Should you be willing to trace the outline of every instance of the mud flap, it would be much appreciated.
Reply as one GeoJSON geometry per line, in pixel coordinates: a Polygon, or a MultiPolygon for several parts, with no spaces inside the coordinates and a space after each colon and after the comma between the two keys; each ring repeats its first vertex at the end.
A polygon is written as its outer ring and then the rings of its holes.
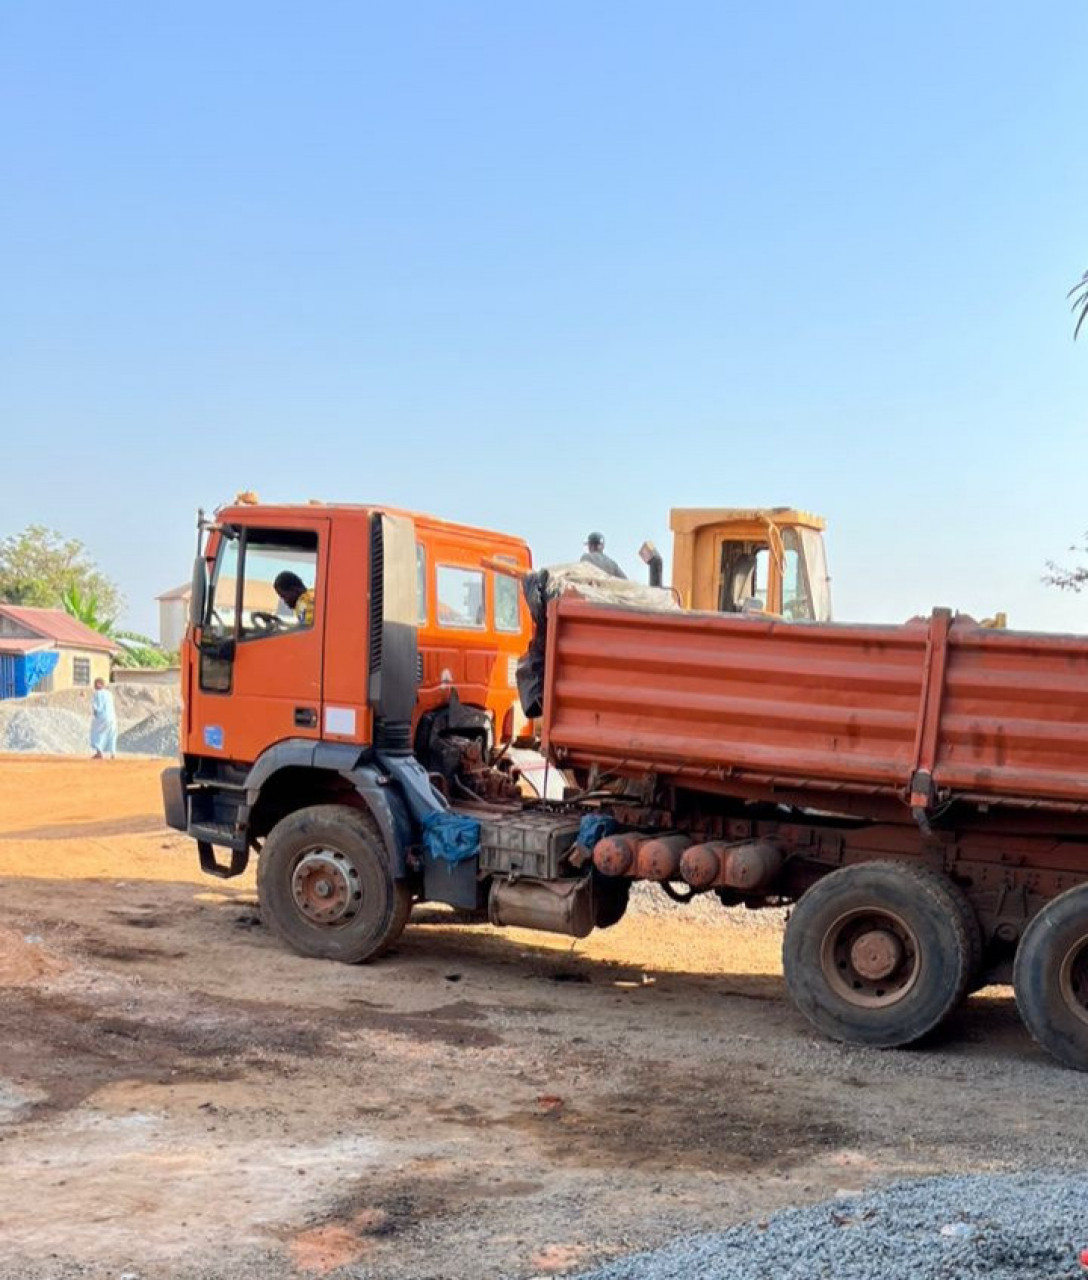
{"type": "Polygon", "coordinates": [[[176,830],[186,832],[188,828],[187,801],[184,787],[183,772],[180,766],[164,769],[161,775],[161,783],[165,824],[176,830]]]}
{"type": "Polygon", "coordinates": [[[424,860],[424,896],[427,901],[439,902],[462,909],[475,910],[481,905],[478,884],[478,858],[474,856],[458,863],[451,863],[426,853],[424,860]]]}

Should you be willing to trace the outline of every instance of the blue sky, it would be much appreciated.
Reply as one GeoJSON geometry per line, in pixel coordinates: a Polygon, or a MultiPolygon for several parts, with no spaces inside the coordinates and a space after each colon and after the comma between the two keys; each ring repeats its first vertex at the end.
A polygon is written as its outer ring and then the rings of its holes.
{"type": "Polygon", "coordinates": [[[1085,63],[1088,11],[1081,3],[587,3],[84,3],[9,1],[0,12],[0,311],[1,535],[39,521],[81,538],[128,595],[131,624],[154,628],[153,595],[188,578],[194,511],[253,487],[266,499],[384,501],[524,534],[540,563],[576,557],[591,526],[632,573],[644,536],[667,549],[669,506],[797,504],[826,515],[838,616],[893,621],[942,603],[980,614],[1006,608],[1014,625],[1088,630],[1088,597],[1065,597],[1039,583],[1043,568],[1088,527],[1088,340],[1075,345],[1064,293],[1088,266],[1085,63]]]}

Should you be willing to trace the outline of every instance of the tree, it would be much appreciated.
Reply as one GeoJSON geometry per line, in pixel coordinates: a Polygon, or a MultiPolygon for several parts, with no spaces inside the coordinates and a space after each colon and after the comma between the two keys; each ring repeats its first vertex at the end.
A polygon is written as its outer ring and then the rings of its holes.
{"type": "MultiPolygon", "coordinates": [[[[1047,566],[1048,571],[1044,578],[1045,582],[1060,589],[1078,592],[1088,587],[1088,564],[1082,564],[1069,569],[1048,561],[1047,566]]],[[[1088,533],[1086,533],[1083,545],[1073,545],[1068,549],[1073,552],[1088,554],[1088,533]]]]}
{"type": "Polygon", "coordinates": [[[34,523],[20,533],[0,539],[0,601],[13,604],[58,608],[64,607],[65,593],[74,590],[95,600],[99,618],[112,623],[121,611],[123,600],[118,587],[100,571],[79,540],[65,538],[56,531],[34,523]]]}
{"type": "Polygon", "coordinates": [[[1072,300],[1072,310],[1076,320],[1074,331],[1074,340],[1078,336],[1082,326],[1088,318],[1088,271],[1066,296],[1072,300]]]}
{"type": "Polygon", "coordinates": [[[65,591],[62,600],[64,610],[85,625],[116,642],[120,647],[113,659],[113,665],[128,668],[163,668],[177,664],[177,654],[167,654],[149,637],[140,633],[118,629],[110,619],[104,616],[102,605],[97,596],[74,585],[65,591]]]}
{"type": "Polygon", "coordinates": [[[99,597],[92,590],[82,589],[78,584],[74,583],[63,591],[61,599],[61,606],[69,615],[94,630],[104,634],[112,634],[112,620],[105,616],[99,597]]]}
{"type": "MultiPolygon", "coordinates": [[[[1078,592],[1088,587],[1088,564],[1084,564],[1068,569],[1048,560],[1046,574],[1043,581],[1060,589],[1078,592]]],[[[1078,337],[1081,329],[1088,317],[1088,270],[1079,281],[1068,293],[1067,297],[1072,299],[1072,310],[1075,317],[1074,340],[1078,337]]],[[[1088,554],[1088,534],[1086,532],[1083,545],[1073,545],[1068,549],[1072,552],[1088,554]]]]}

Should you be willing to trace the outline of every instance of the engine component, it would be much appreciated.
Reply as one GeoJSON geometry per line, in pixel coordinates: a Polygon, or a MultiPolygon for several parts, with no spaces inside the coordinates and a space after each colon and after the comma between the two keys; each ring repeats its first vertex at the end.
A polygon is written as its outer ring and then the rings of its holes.
{"type": "Polygon", "coordinates": [[[592,877],[586,876],[555,881],[527,879],[493,881],[489,898],[489,921],[497,926],[514,926],[562,934],[579,938],[587,936],[595,925],[595,910],[592,877]]]}

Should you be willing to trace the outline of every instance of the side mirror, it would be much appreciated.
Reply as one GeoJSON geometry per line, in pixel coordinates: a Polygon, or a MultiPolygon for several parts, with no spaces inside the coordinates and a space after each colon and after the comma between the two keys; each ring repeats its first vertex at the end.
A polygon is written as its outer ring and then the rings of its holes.
{"type": "Polygon", "coordinates": [[[207,599],[207,591],[208,585],[206,563],[202,555],[198,553],[194,562],[190,597],[189,618],[190,626],[195,630],[203,625],[207,599]]]}

